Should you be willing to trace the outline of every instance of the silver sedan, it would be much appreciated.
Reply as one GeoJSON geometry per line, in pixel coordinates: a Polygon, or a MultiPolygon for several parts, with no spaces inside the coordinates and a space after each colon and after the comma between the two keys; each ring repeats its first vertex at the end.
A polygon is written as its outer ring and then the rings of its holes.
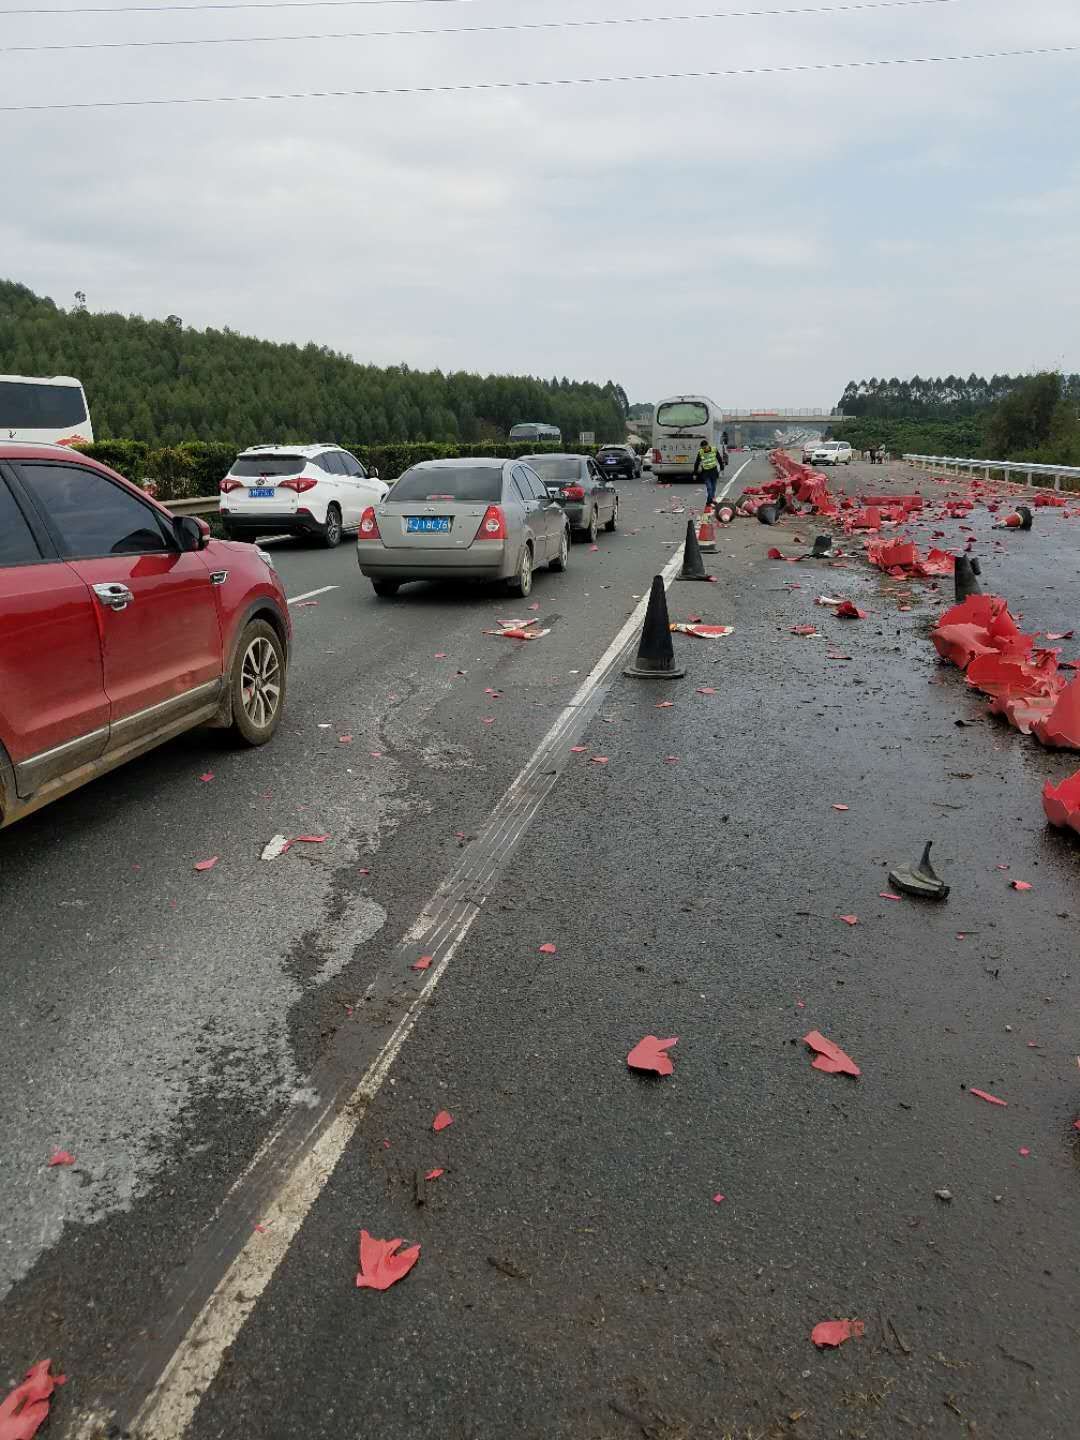
{"type": "Polygon", "coordinates": [[[570,527],[566,514],[534,471],[522,462],[487,458],[460,458],[422,462],[406,471],[382,501],[364,511],[358,531],[357,556],[359,567],[380,597],[394,596],[402,583],[414,580],[504,580],[514,595],[529,595],[535,568],[544,564],[554,571],[565,571],[570,547],[570,527]]]}

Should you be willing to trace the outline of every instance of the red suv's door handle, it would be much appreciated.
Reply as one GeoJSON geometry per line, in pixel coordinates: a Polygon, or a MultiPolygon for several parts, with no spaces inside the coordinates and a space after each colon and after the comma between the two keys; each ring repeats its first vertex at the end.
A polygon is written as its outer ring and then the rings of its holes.
{"type": "Polygon", "coordinates": [[[107,608],[116,611],[121,611],[134,601],[134,596],[127,586],[118,582],[95,584],[93,588],[95,594],[100,603],[107,608]]]}

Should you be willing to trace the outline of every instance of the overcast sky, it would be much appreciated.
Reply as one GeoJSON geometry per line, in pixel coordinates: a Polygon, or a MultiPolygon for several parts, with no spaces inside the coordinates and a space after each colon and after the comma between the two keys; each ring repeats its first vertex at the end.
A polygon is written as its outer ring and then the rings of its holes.
{"type": "MultiPolygon", "coordinates": [[[[67,306],[81,288],[91,308],[164,315],[278,339],[321,342],[363,361],[621,380],[633,401],[698,390],[733,408],[835,402],[849,377],[1008,371],[1058,365],[1080,371],[1080,54],[955,64],[492,92],[4,114],[4,199],[0,209],[0,272],[67,306]]],[[[1079,0],[954,0],[903,8],[555,30],[0,54],[3,105],[429,85],[842,62],[1080,44],[1079,0]]],[[[4,17],[0,47],[519,24],[756,8],[805,0],[437,0],[426,3],[341,3],[281,8],[4,17]]],[[[0,0],[2,10],[51,0],[0,0]]]]}

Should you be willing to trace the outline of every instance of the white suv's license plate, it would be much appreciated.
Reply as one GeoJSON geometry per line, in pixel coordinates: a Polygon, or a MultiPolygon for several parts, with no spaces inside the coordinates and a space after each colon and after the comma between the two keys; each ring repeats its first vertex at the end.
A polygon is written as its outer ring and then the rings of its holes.
{"type": "Polygon", "coordinates": [[[258,487],[249,489],[249,498],[275,498],[275,488],[258,487]]]}

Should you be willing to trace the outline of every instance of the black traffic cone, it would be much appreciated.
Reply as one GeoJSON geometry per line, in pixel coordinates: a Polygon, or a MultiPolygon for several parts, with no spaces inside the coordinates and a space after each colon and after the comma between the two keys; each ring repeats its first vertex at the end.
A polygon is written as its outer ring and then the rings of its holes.
{"type": "Polygon", "coordinates": [[[959,555],[955,560],[954,571],[954,600],[958,605],[969,596],[983,593],[977,577],[980,572],[980,567],[977,559],[959,555]]]}
{"type": "Polygon", "coordinates": [[[682,567],[676,579],[680,581],[705,581],[709,579],[704,564],[693,521],[689,520],[687,524],[686,537],[684,545],[682,567]]]}
{"type": "Polygon", "coordinates": [[[623,672],[627,676],[643,678],[678,678],[685,674],[685,668],[676,664],[671,634],[664,582],[662,576],[654,576],[636,658],[623,672]]]}
{"type": "Polygon", "coordinates": [[[778,517],[777,508],[776,504],[765,504],[758,507],[756,511],[756,517],[760,523],[767,525],[771,525],[775,524],[778,517]]]}
{"type": "Polygon", "coordinates": [[[1020,517],[1021,521],[1021,528],[1025,530],[1031,530],[1033,522],[1033,516],[1031,510],[1026,506],[1017,506],[1017,513],[1020,517]]]}
{"type": "Polygon", "coordinates": [[[811,558],[825,558],[830,554],[832,547],[832,537],[828,534],[821,534],[816,537],[813,543],[813,547],[811,553],[811,558]]]}

